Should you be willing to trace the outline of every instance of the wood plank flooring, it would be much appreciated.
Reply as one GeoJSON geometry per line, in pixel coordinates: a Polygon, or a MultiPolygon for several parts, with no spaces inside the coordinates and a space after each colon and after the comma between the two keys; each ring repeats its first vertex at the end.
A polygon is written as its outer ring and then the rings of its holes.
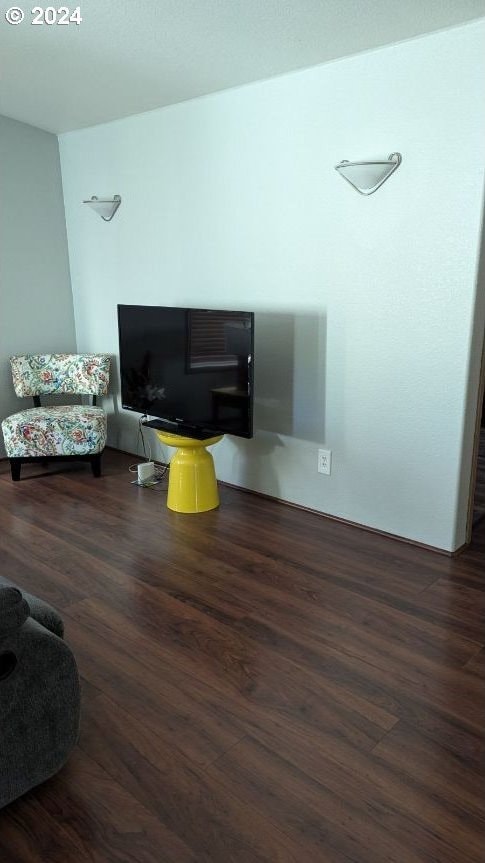
{"type": "Polygon", "coordinates": [[[61,773],[0,812],[0,860],[4,863],[354,863],[481,863],[485,858],[484,732],[485,682],[485,521],[477,526],[472,547],[454,560],[223,486],[219,511],[193,516],[171,513],[165,507],[166,489],[140,489],[130,484],[129,457],[108,451],[100,480],[79,464],[41,477],[36,467],[23,467],[23,481],[12,484],[6,463],[0,465],[0,547],[3,575],[54,604],[64,616],[67,640],[76,654],[83,684],[81,741],[61,773]]]}
{"type": "Polygon", "coordinates": [[[476,482],[474,496],[474,505],[472,519],[474,528],[485,516],[485,426],[482,425],[480,431],[479,448],[477,462],[477,469],[476,482]]]}

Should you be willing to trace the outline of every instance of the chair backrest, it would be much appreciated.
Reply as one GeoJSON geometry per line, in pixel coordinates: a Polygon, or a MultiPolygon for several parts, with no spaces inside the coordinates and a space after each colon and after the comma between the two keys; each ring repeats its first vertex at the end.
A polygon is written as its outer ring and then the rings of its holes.
{"type": "Polygon", "coordinates": [[[45,394],[105,395],[109,388],[110,356],[102,354],[40,354],[16,356],[10,358],[14,388],[17,396],[39,396],[45,394]]]}

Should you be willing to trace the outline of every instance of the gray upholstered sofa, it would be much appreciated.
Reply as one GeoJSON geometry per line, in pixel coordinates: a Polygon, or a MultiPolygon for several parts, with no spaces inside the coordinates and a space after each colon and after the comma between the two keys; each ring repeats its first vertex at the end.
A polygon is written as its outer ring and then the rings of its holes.
{"type": "Polygon", "coordinates": [[[78,737],[80,704],[80,691],[77,667],[73,654],[63,640],[63,623],[57,612],[50,606],[37,598],[22,592],[5,579],[0,577],[0,807],[4,806],[30,789],[56,773],[65,762],[78,737]]]}

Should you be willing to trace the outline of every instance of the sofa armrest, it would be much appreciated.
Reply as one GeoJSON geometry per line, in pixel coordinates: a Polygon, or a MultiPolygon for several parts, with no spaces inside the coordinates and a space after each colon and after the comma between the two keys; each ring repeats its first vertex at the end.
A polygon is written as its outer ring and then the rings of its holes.
{"type": "MultiPolygon", "coordinates": [[[[39,623],[51,632],[62,639],[64,632],[64,627],[62,619],[57,611],[50,605],[44,601],[22,590],[21,593],[30,610],[30,616],[39,623]]],[[[17,588],[14,584],[4,577],[0,576],[0,596],[2,591],[2,587],[17,588]]]]}
{"type": "Polygon", "coordinates": [[[76,663],[72,652],[63,640],[29,617],[21,628],[0,636],[0,808],[57,772],[65,762],[78,737],[80,709],[80,685],[76,663]]]}

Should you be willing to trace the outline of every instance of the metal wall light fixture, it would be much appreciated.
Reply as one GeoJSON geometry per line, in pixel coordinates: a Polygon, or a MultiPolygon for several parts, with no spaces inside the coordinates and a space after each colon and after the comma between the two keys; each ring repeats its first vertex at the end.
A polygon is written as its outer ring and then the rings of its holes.
{"type": "Polygon", "coordinates": [[[98,198],[97,196],[93,196],[89,199],[83,201],[84,204],[88,204],[93,210],[99,214],[104,221],[108,222],[112,220],[121,203],[121,198],[119,195],[115,195],[111,198],[98,198]]]}
{"type": "Polygon", "coordinates": [[[391,154],[387,160],[363,161],[359,161],[351,162],[347,160],[342,160],[335,168],[344,179],[353,186],[359,194],[366,195],[372,195],[384,183],[399,166],[402,160],[401,154],[396,152],[391,154]]]}

